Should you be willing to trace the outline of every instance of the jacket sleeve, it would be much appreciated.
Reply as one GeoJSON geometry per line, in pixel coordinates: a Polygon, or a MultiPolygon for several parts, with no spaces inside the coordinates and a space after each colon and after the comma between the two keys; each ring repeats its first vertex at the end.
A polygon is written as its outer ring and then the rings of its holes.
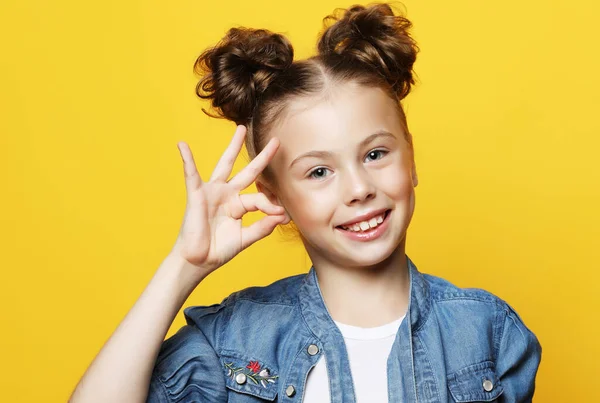
{"type": "Polygon", "coordinates": [[[224,306],[220,304],[208,306],[186,308],[185,312],[187,324],[182,327],[172,336],[162,343],[152,374],[148,392],[147,403],[204,402],[220,402],[227,401],[227,396],[224,377],[217,348],[220,323],[219,312],[224,306]]]}
{"type": "Polygon", "coordinates": [[[504,403],[520,403],[531,402],[534,394],[536,376],[541,359],[542,348],[536,336],[523,322],[519,316],[510,306],[506,305],[507,309],[504,321],[503,330],[498,353],[496,368],[500,383],[505,388],[499,400],[504,403]]]}

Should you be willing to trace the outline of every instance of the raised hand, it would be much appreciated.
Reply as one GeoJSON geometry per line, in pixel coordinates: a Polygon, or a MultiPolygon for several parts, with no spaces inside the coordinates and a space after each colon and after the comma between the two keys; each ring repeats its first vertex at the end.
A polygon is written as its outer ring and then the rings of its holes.
{"type": "Polygon", "coordinates": [[[287,221],[283,207],[271,203],[263,193],[240,194],[241,191],[251,185],[272,159],[280,145],[276,138],[272,138],[262,151],[241,171],[228,181],[235,161],[243,145],[247,127],[239,125],[236,130],[232,140],[220,159],[208,182],[204,182],[199,175],[191,150],[185,142],[179,142],[178,147],[183,160],[187,195],[187,202],[183,222],[173,252],[179,254],[188,262],[199,269],[204,276],[226,263],[248,246],[270,234],[277,225],[287,221]],[[261,210],[267,216],[247,227],[242,227],[242,217],[246,212],[261,210]]]}

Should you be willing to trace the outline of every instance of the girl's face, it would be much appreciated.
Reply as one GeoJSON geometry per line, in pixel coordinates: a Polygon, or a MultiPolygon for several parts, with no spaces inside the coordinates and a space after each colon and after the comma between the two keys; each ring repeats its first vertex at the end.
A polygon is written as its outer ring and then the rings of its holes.
{"type": "Polygon", "coordinates": [[[260,184],[258,188],[283,205],[300,232],[313,263],[326,261],[332,264],[350,267],[375,265],[390,256],[403,240],[413,214],[415,203],[414,187],[418,184],[413,156],[394,102],[380,88],[366,88],[351,83],[339,87],[324,100],[302,99],[291,104],[287,116],[270,134],[280,139],[280,147],[271,163],[271,169],[275,176],[276,187],[272,193],[260,184]]]}

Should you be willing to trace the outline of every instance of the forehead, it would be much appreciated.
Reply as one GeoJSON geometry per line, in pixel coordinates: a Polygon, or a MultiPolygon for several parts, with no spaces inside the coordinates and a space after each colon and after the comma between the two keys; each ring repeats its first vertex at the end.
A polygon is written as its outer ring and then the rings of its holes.
{"type": "Polygon", "coordinates": [[[381,89],[377,87],[366,87],[353,84],[343,84],[321,97],[307,97],[292,101],[286,108],[286,115],[278,125],[272,129],[271,135],[279,138],[281,144],[278,153],[278,157],[285,160],[293,159],[295,155],[315,150],[334,151],[357,144],[362,140],[377,131],[384,130],[391,132],[398,138],[404,135],[403,127],[397,106],[391,98],[381,89]]]}

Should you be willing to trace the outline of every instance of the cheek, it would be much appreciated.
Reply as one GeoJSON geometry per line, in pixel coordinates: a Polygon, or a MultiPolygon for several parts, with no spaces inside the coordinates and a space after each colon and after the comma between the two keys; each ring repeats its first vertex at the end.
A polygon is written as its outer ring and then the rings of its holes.
{"type": "Polygon", "coordinates": [[[387,196],[394,200],[400,200],[407,199],[412,193],[412,180],[410,171],[396,166],[386,170],[386,172],[380,172],[377,176],[379,184],[379,189],[383,191],[387,196]]]}
{"type": "Polygon", "coordinates": [[[301,188],[300,186],[286,188],[286,199],[285,206],[292,219],[298,228],[304,232],[324,225],[328,225],[335,208],[335,202],[331,196],[332,192],[326,191],[312,187],[301,188]]]}

